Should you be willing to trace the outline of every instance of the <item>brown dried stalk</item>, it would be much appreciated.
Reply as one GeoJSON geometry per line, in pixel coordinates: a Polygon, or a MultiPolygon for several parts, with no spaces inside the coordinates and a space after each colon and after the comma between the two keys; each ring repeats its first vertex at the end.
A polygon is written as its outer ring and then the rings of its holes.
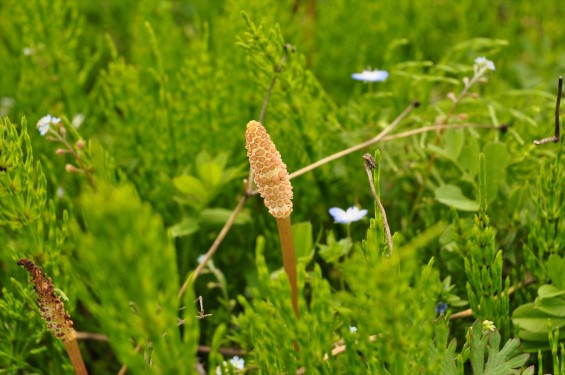
{"type": "Polygon", "coordinates": [[[368,153],[367,153],[362,156],[365,160],[365,167],[368,177],[372,193],[375,200],[379,208],[381,215],[383,219],[383,224],[385,231],[387,239],[389,249],[388,256],[391,256],[393,252],[393,242],[389,224],[388,223],[386,212],[377,194],[373,177],[373,170],[376,169],[376,163],[373,157],[368,153]]]}
{"type": "Polygon", "coordinates": [[[551,142],[555,143],[559,142],[560,138],[560,102],[562,94],[563,81],[563,77],[560,76],[558,82],[558,92],[556,101],[555,118],[555,122],[554,135],[551,137],[545,138],[541,140],[535,140],[533,143],[536,145],[540,145],[551,142]]]}
{"type": "Polygon", "coordinates": [[[73,323],[65,309],[63,304],[60,299],[54,292],[54,286],[50,277],[46,277],[41,267],[36,266],[33,262],[27,259],[20,259],[17,264],[24,267],[31,275],[37,297],[37,301],[39,305],[41,316],[47,323],[47,329],[57,338],[63,342],[71,361],[77,375],[86,375],[87,371],[80,352],[77,341],[77,334],[73,327],[73,323]]]}

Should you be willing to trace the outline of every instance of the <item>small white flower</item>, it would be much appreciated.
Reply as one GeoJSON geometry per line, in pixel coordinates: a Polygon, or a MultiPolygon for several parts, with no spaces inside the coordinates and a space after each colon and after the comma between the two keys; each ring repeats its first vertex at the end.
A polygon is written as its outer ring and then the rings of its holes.
{"type": "Polygon", "coordinates": [[[43,137],[49,130],[51,125],[55,125],[59,123],[60,123],[61,119],[56,117],[52,117],[51,115],[46,115],[38,121],[37,126],[38,130],[43,137]]]}
{"type": "Polygon", "coordinates": [[[356,326],[351,326],[349,327],[350,333],[357,333],[358,330],[356,326]]]}
{"type": "Polygon", "coordinates": [[[334,218],[335,222],[342,224],[348,224],[357,221],[361,219],[366,215],[368,211],[366,209],[360,210],[356,206],[352,206],[345,211],[343,209],[336,207],[330,208],[329,211],[330,215],[334,218]]]}
{"type": "Polygon", "coordinates": [[[374,69],[376,70],[363,70],[363,72],[359,73],[353,73],[352,76],[353,79],[358,80],[365,82],[380,82],[384,81],[388,78],[389,74],[387,71],[383,70],[378,70],[374,69]]]}
{"type": "Polygon", "coordinates": [[[482,57],[477,57],[474,61],[476,65],[480,67],[484,66],[488,67],[486,68],[493,71],[495,70],[495,66],[493,62],[481,56],[482,57]]]}
{"type": "Polygon", "coordinates": [[[224,373],[229,373],[228,371],[224,371],[222,370],[226,370],[228,366],[230,366],[239,371],[234,372],[236,373],[240,373],[239,369],[240,370],[244,370],[245,363],[243,358],[237,357],[239,356],[234,356],[233,358],[229,360],[229,365],[228,362],[224,361],[222,366],[217,366],[216,369],[216,375],[221,375],[224,373]]]}
{"type": "Polygon", "coordinates": [[[32,48],[28,47],[25,47],[23,50],[23,54],[26,56],[30,56],[34,54],[35,52],[32,48]]]}
{"type": "Polygon", "coordinates": [[[71,122],[71,123],[75,129],[78,129],[81,125],[83,122],[85,118],[84,114],[80,113],[77,113],[73,118],[71,122]]]}
{"type": "Polygon", "coordinates": [[[229,360],[229,363],[235,368],[239,370],[243,370],[245,366],[245,364],[244,359],[237,356],[234,356],[233,358],[229,360]]]}
{"type": "Polygon", "coordinates": [[[65,193],[65,191],[63,187],[59,186],[57,189],[56,194],[57,192],[57,197],[59,198],[63,198],[65,193]]]}
{"type": "Polygon", "coordinates": [[[203,262],[206,256],[207,255],[204,254],[200,255],[197,259],[197,263],[200,264],[203,262]]]}

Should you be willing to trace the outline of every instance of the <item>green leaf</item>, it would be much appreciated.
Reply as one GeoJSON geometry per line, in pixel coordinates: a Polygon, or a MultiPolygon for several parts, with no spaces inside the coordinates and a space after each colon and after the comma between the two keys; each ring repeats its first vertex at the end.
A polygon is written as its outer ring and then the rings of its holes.
{"type": "Polygon", "coordinates": [[[529,354],[522,353],[520,347],[520,340],[515,338],[507,341],[502,349],[500,349],[501,339],[500,333],[496,329],[492,332],[483,332],[481,320],[477,320],[469,330],[470,338],[469,338],[471,350],[471,363],[474,375],[506,375],[519,374],[522,366],[526,363],[529,358],[529,354]],[[487,354],[487,360],[485,366],[485,351],[487,354]]]}
{"type": "MultiPolygon", "coordinates": [[[[528,344],[533,344],[533,342],[537,342],[536,343],[535,345],[539,345],[539,343],[543,343],[544,347],[549,345],[548,340],[548,332],[534,332],[527,330],[523,329],[519,329],[519,338],[523,339],[525,344],[530,343],[528,344]]],[[[537,352],[537,349],[533,350],[537,352]]]]}
{"type": "Polygon", "coordinates": [[[445,150],[452,160],[457,160],[461,153],[465,140],[465,134],[463,129],[452,129],[454,130],[447,131],[444,136],[445,150]]]}
{"type": "Polygon", "coordinates": [[[447,184],[437,188],[434,193],[437,200],[442,203],[448,206],[459,210],[466,211],[477,211],[479,207],[478,206],[477,202],[469,199],[464,196],[459,187],[452,185],[447,184]]]}
{"type": "Polygon", "coordinates": [[[205,163],[197,165],[198,174],[204,185],[209,188],[213,188],[220,184],[222,179],[223,171],[223,166],[219,165],[213,161],[210,161],[205,163]]]}
{"type": "Polygon", "coordinates": [[[301,222],[292,225],[292,230],[295,247],[297,262],[308,263],[312,258],[314,254],[313,238],[312,231],[312,224],[309,222],[301,222]]]}
{"type": "Polygon", "coordinates": [[[457,373],[457,369],[455,361],[455,353],[457,346],[457,339],[452,339],[448,346],[448,347],[443,356],[441,366],[442,364],[442,374],[446,375],[455,374],[457,373]]]}
{"type": "Polygon", "coordinates": [[[565,262],[560,256],[556,254],[552,254],[548,259],[547,266],[547,270],[549,278],[553,281],[555,286],[561,289],[565,289],[565,262]]]}
{"type": "Polygon", "coordinates": [[[565,294],[565,290],[560,289],[556,287],[553,285],[549,285],[545,284],[547,285],[542,285],[538,290],[538,295],[541,299],[554,297],[559,296],[565,294]]]}
{"type": "Polygon", "coordinates": [[[173,237],[179,237],[188,236],[198,231],[199,227],[198,221],[194,218],[190,217],[184,217],[182,221],[176,224],[169,228],[170,232],[173,237]]]}
{"type": "Polygon", "coordinates": [[[463,168],[467,170],[470,176],[476,176],[479,170],[479,158],[480,148],[478,142],[476,138],[468,135],[465,139],[465,142],[460,153],[458,161],[463,168]]]}
{"type": "Polygon", "coordinates": [[[548,320],[551,319],[552,327],[557,328],[565,326],[565,318],[557,318],[552,316],[541,310],[537,309],[534,303],[527,303],[515,309],[512,315],[512,320],[514,324],[521,329],[524,329],[536,333],[547,333],[548,329],[548,320]]]}
{"type": "Polygon", "coordinates": [[[470,345],[470,351],[471,349],[470,357],[471,365],[473,369],[473,373],[476,375],[481,375],[484,373],[483,369],[485,357],[485,348],[488,335],[482,336],[482,323],[478,320],[469,328],[470,338],[469,337],[470,345]]]}
{"type": "Polygon", "coordinates": [[[519,348],[520,344],[520,340],[515,338],[507,341],[503,348],[499,352],[500,339],[500,335],[498,331],[496,331],[491,334],[489,345],[489,358],[485,370],[485,375],[507,375],[516,374],[516,370],[524,365],[531,355],[524,353],[520,354],[521,350],[519,348]]]}
{"type": "Polygon", "coordinates": [[[537,309],[555,317],[565,317],[565,302],[562,298],[556,297],[551,298],[539,299],[535,300],[535,306],[537,309]]]}
{"type": "Polygon", "coordinates": [[[206,202],[210,196],[210,192],[208,188],[197,178],[193,176],[189,175],[181,175],[173,179],[173,186],[185,195],[180,200],[184,202],[195,208],[201,208],[206,202]]]}
{"type": "Polygon", "coordinates": [[[433,144],[429,144],[426,146],[428,150],[436,154],[436,156],[441,157],[442,157],[448,160],[455,161],[452,157],[447,151],[447,150],[443,148],[433,144]]]}
{"type": "Polygon", "coordinates": [[[319,251],[320,256],[328,263],[334,263],[338,261],[341,257],[349,253],[353,245],[351,239],[347,237],[340,240],[336,242],[333,232],[329,231],[327,238],[327,245],[318,245],[320,250],[319,251]]]}

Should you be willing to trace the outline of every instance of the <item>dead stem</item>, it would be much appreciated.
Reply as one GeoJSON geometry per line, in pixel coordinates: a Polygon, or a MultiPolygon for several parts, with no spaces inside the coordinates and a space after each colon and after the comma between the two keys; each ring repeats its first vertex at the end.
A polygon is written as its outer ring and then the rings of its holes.
{"type": "MultiPolygon", "coordinates": [[[[266,113],[268,104],[275,84],[278,79],[280,73],[284,64],[288,58],[289,52],[295,52],[295,47],[289,44],[284,44],[284,54],[276,68],[275,72],[265,96],[258,121],[262,124],[264,120],[266,113]]],[[[247,192],[253,192],[253,187],[254,175],[251,169],[247,178],[247,192]]]]}
{"type": "Polygon", "coordinates": [[[215,253],[226,236],[233,225],[237,217],[243,208],[248,198],[247,194],[241,197],[236,207],[232,212],[230,216],[222,228],[216,239],[206,253],[204,257],[197,267],[193,272],[188,275],[185,281],[179,291],[177,297],[178,300],[180,300],[185,292],[187,288],[191,283],[195,281],[202,271],[208,262],[212,257],[215,253]]]}
{"type": "Polygon", "coordinates": [[[554,135],[551,137],[545,138],[541,140],[535,140],[533,143],[536,145],[540,145],[551,142],[556,143],[560,140],[560,102],[562,94],[563,81],[563,77],[560,76],[558,82],[558,92],[556,101],[555,118],[555,126],[554,135]]]}
{"type": "Polygon", "coordinates": [[[460,124],[458,125],[436,125],[419,128],[388,136],[383,138],[380,142],[386,142],[399,139],[404,138],[423,133],[445,129],[451,129],[472,128],[495,129],[501,129],[493,125],[471,124],[460,124]]]}
{"type": "MultiPolygon", "coordinates": [[[[510,295],[514,293],[516,289],[534,283],[536,280],[533,276],[528,274],[525,278],[523,284],[522,282],[518,283],[516,287],[513,286],[508,289],[508,294],[510,295]]],[[[472,309],[466,309],[468,310],[461,311],[450,316],[450,320],[465,318],[473,315],[473,313],[472,309]]],[[[502,292],[501,295],[504,295],[504,292],[502,292]]],[[[496,295],[495,298],[497,298],[496,295]]]]}
{"type": "MultiPolygon", "coordinates": [[[[120,369],[117,375],[125,375],[127,372],[127,365],[124,364],[120,369]]],[[[141,349],[143,344],[139,343],[134,350],[135,353],[138,353],[141,349]]]]}
{"type": "Polygon", "coordinates": [[[383,224],[385,231],[388,243],[389,250],[388,255],[391,256],[393,252],[393,242],[389,225],[387,219],[386,212],[376,192],[373,176],[373,171],[376,167],[376,162],[370,154],[366,153],[363,157],[365,160],[365,169],[368,176],[369,181],[372,193],[375,200],[376,201],[383,219],[383,224]]]}

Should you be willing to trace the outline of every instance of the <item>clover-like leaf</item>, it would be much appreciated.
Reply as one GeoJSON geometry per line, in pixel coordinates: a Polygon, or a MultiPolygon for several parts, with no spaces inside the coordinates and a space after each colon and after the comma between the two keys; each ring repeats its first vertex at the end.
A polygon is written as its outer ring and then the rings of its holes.
{"type": "Polygon", "coordinates": [[[437,188],[434,193],[435,193],[435,198],[440,202],[450,207],[463,211],[477,211],[479,207],[476,201],[469,199],[463,195],[461,189],[457,186],[447,184],[437,188]]]}

